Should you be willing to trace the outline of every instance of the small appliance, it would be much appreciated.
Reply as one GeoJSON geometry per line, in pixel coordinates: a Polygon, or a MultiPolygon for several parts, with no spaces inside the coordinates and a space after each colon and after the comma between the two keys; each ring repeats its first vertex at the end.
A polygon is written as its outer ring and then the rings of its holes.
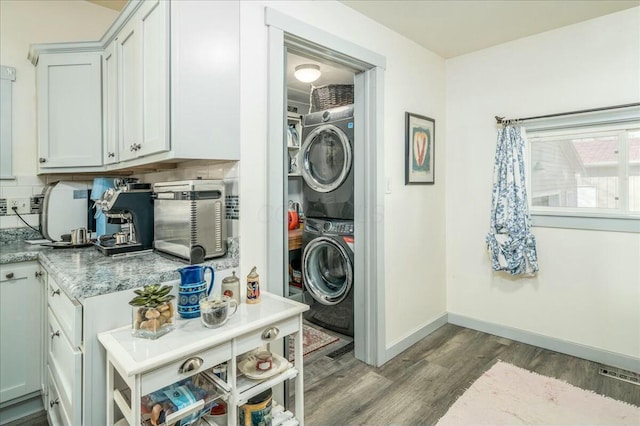
{"type": "Polygon", "coordinates": [[[70,234],[73,229],[82,228],[87,228],[90,226],[89,219],[90,215],[89,186],[87,183],[75,181],[59,181],[47,185],[43,190],[43,199],[39,216],[43,236],[52,241],[62,241],[62,235],[70,234]]]}
{"type": "Polygon", "coordinates": [[[106,235],[98,239],[95,247],[105,255],[112,255],[144,250],[149,250],[153,248],[153,237],[154,209],[151,188],[151,184],[133,183],[128,183],[117,188],[108,189],[96,204],[106,216],[108,222],[120,224],[127,237],[106,235]]]}
{"type": "Polygon", "coordinates": [[[95,213],[94,216],[96,223],[95,229],[97,238],[104,235],[111,235],[120,232],[120,226],[116,224],[108,223],[107,218],[101,209],[96,206],[95,202],[101,199],[103,195],[107,190],[116,186],[117,180],[113,178],[104,177],[94,178],[90,197],[94,202],[95,213]]]}
{"type": "Polygon", "coordinates": [[[223,182],[218,180],[187,180],[185,181],[162,182],[154,184],[154,208],[155,214],[154,227],[155,239],[154,246],[156,250],[185,260],[191,264],[201,263],[210,258],[226,255],[226,248],[225,188],[223,182]]]}

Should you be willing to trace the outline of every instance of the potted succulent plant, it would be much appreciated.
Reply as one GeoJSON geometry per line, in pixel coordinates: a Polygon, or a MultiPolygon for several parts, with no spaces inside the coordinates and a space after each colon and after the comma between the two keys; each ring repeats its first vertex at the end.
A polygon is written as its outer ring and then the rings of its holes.
{"type": "Polygon", "coordinates": [[[136,295],[129,303],[133,307],[132,326],[134,336],[147,338],[156,339],[174,329],[174,309],[172,301],[176,296],[169,294],[173,286],[156,284],[146,286],[141,289],[133,290],[136,295]]]}

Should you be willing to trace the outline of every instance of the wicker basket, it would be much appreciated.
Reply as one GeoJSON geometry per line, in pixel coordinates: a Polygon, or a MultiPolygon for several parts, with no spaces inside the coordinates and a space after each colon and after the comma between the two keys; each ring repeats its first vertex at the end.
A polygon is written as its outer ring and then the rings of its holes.
{"type": "Polygon", "coordinates": [[[354,90],[354,86],[346,84],[332,84],[313,88],[312,94],[312,112],[319,111],[341,106],[353,104],[354,90]]]}

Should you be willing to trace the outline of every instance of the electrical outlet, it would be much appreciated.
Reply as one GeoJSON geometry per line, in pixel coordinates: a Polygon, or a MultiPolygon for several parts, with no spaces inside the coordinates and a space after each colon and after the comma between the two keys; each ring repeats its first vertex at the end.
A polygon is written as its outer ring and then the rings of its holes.
{"type": "Polygon", "coordinates": [[[16,213],[21,214],[31,214],[31,207],[30,198],[26,197],[27,198],[7,198],[7,215],[12,215],[16,213]],[[13,207],[17,207],[16,211],[13,207]]]}

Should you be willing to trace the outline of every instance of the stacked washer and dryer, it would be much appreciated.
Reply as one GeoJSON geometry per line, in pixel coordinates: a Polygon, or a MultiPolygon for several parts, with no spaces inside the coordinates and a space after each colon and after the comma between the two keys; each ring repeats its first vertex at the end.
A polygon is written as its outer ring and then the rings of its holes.
{"type": "Polygon", "coordinates": [[[305,319],[323,327],[350,336],[354,335],[354,193],[353,162],[353,141],[354,137],[353,104],[304,115],[302,121],[301,169],[303,180],[303,210],[306,216],[302,239],[302,271],[305,302],[310,303],[310,310],[305,313],[305,319]]]}

